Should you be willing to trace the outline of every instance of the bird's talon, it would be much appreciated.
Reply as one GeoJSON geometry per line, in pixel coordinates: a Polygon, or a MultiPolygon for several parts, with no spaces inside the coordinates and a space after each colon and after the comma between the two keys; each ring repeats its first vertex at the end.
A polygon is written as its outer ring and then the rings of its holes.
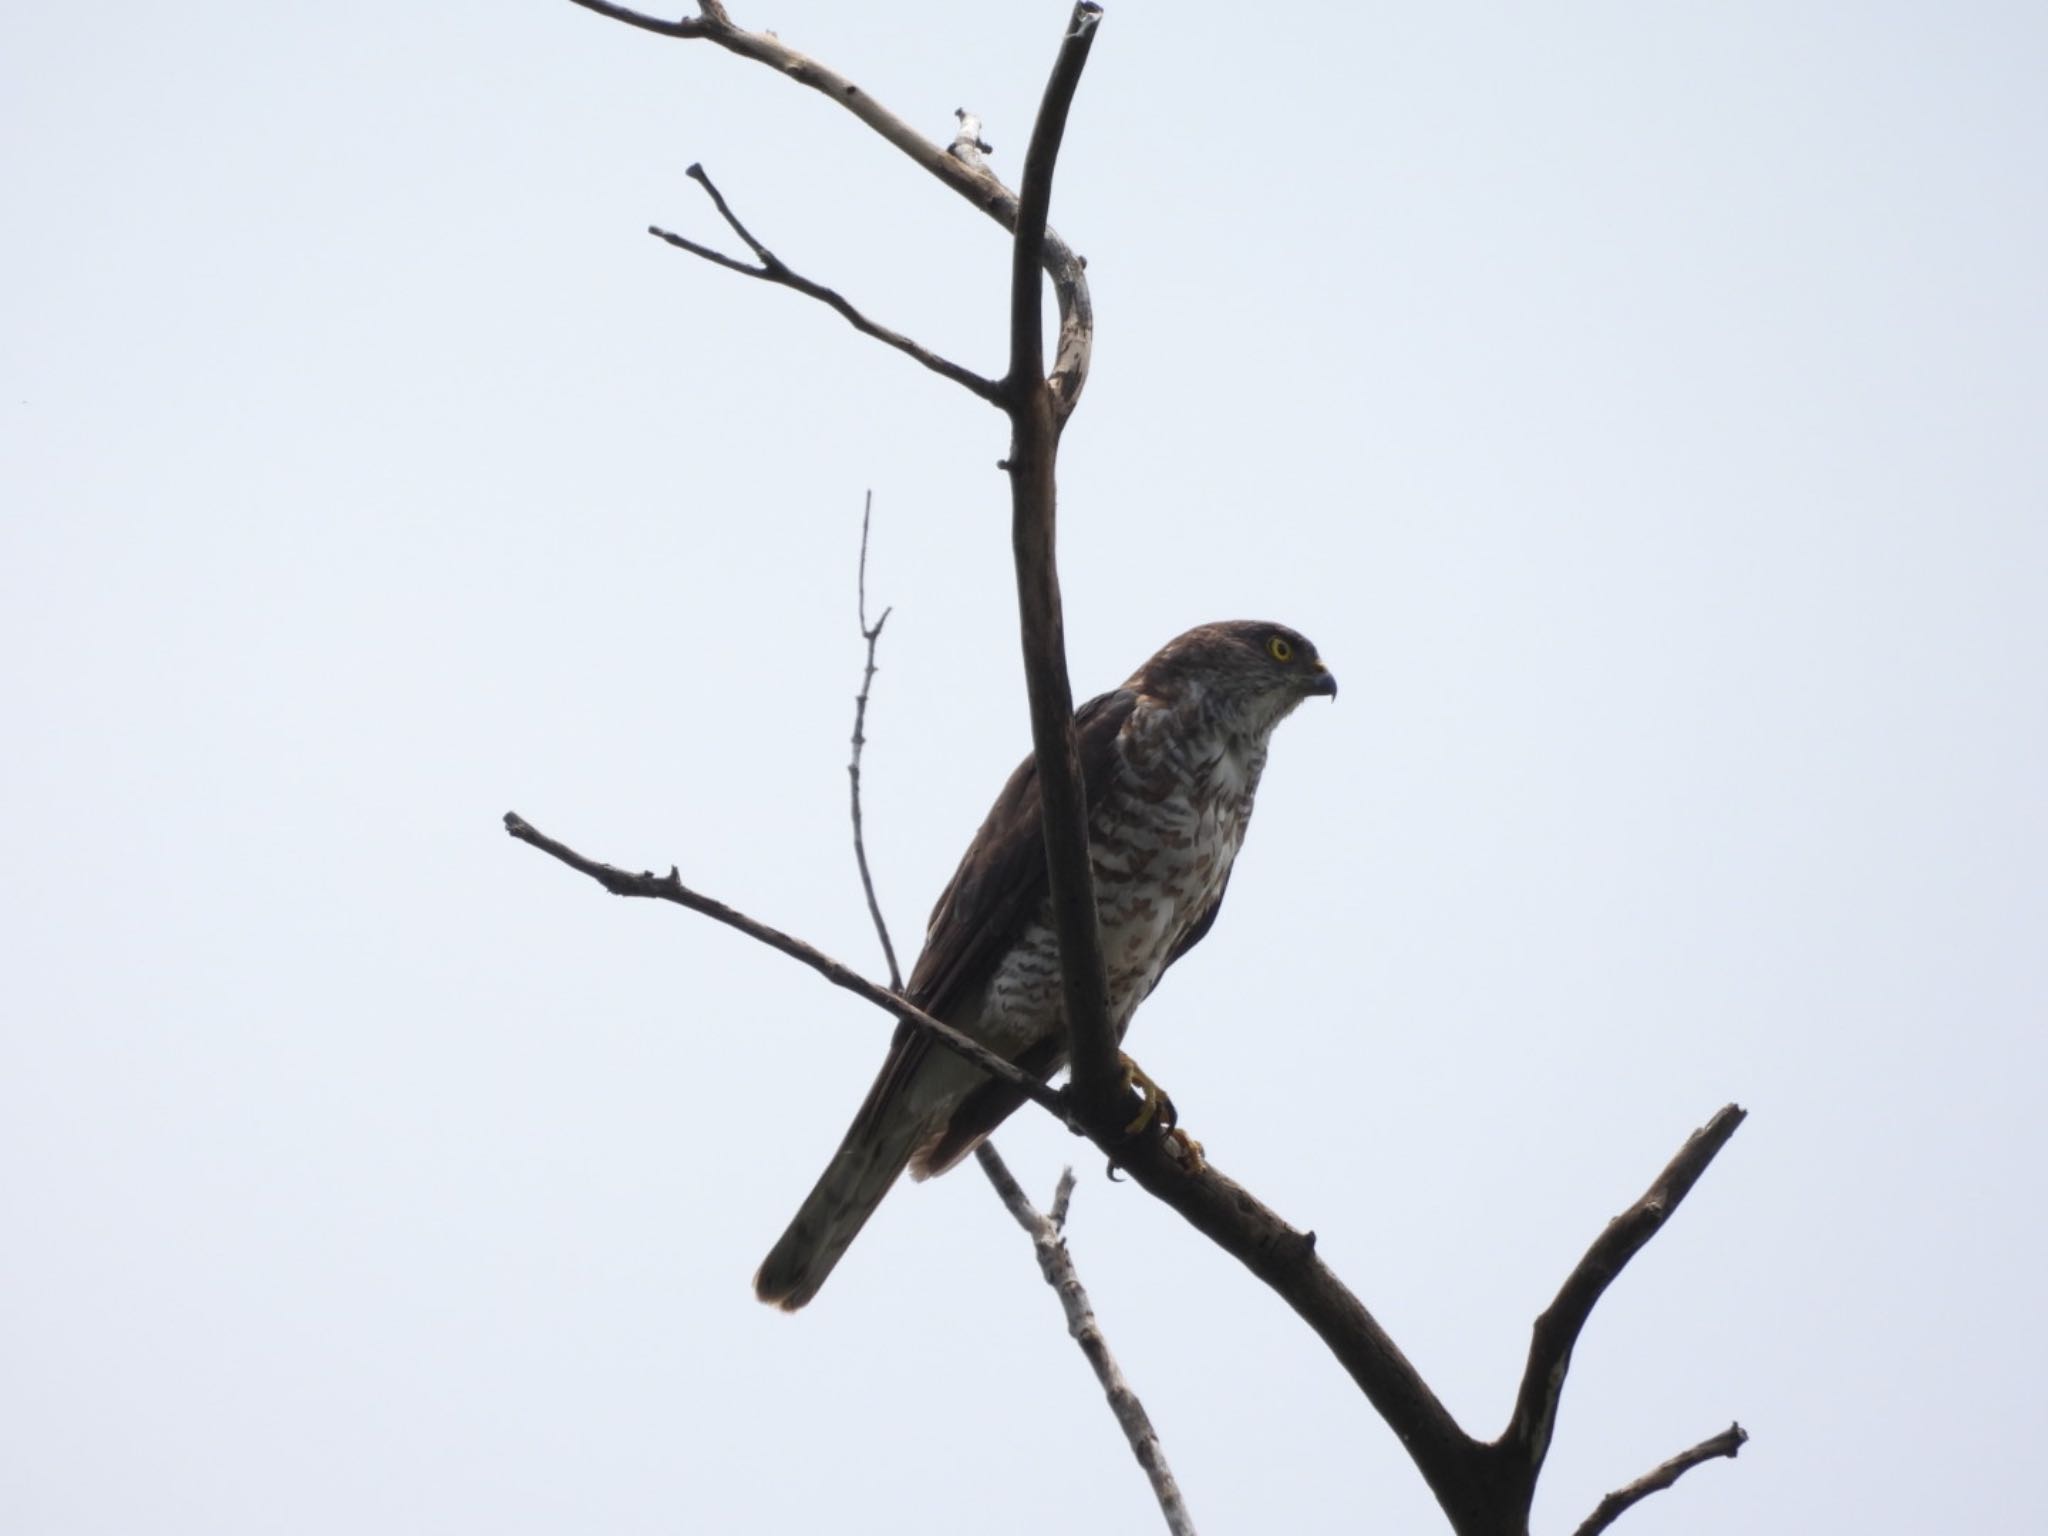
{"type": "Polygon", "coordinates": [[[1124,1129],[1125,1136],[1136,1135],[1157,1120],[1163,1128],[1170,1131],[1177,1123],[1177,1110],[1167,1093],[1127,1055],[1119,1053],[1119,1061],[1123,1071],[1123,1088],[1138,1093],[1141,1100],[1139,1111],[1124,1129]]]}
{"type": "Polygon", "coordinates": [[[1207,1167],[1203,1145],[1176,1126],[1167,1131],[1166,1142],[1176,1159],[1183,1164],[1183,1171],[1191,1175],[1202,1172],[1207,1167]]]}

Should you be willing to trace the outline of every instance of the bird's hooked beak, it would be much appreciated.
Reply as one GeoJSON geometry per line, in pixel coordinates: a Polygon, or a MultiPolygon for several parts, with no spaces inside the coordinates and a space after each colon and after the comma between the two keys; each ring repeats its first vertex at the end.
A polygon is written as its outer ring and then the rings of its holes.
{"type": "Polygon", "coordinates": [[[1322,660],[1318,659],[1313,666],[1313,677],[1308,688],[1309,694],[1336,698],[1338,691],[1338,684],[1336,679],[1322,660]]]}

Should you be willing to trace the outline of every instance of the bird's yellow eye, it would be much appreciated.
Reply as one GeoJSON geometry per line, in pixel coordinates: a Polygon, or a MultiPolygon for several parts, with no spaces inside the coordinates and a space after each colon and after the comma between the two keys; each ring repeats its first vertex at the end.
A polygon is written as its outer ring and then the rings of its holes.
{"type": "Polygon", "coordinates": [[[1274,660],[1283,663],[1291,661],[1295,650],[1287,639],[1279,635],[1275,635],[1269,638],[1267,649],[1274,660]]]}

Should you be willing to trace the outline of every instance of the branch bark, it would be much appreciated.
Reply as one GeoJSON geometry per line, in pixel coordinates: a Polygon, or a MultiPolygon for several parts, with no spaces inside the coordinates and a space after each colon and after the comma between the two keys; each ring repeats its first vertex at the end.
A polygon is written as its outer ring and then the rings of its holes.
{"type": "MultiPolygon", "coordinates": [[[[600,15],[655,34],[685,40],[701,39],[766,66],[844,108],[906,156],[1011,233],[1017,229],[1019,200],[978,156],[959,155],[925,137],[844,75],[786,45],[775,35],[737,27],[718,0],[700,0],[698,17],[668,21],[601,0],[571,0],[575,4],[600,15]]],[[[1085,386],[1092,354],[1093,311],[1083,262],[1057,234],[1047,229],[1040,243],[1040,262],[1053,283],[1061,315],[1060,340],[1054,371],[1059,420],[1071,414],[1085,386]]]]}
{"type": "Polygon", "coordinates": [[[1062,1228],[1075,1181],[1071,1168],[1064,1170],[1055,1193],[1051,1217],[1036,1210],[991,1143],[985,1141],[976,1150],[977,1160],[1009,1212],[1031,1239],[1044,1278],[1059,1297],[1072,1336],[1086,1357],[1135,1456],[1150,1482],[1169,1531],[1175,1536],[1195,1536],[1195,1529],[1158,1436],[1140,1399],[1127,1381],[1108,1346],[1066,1244],[1062,1228]]]}
{"type": "Polygon", "coordinates": [[[928,349],[914,339],[870,319],[835,290],[802,276],[773,254],[742,225],[700,164],[692,164],[685,173],[705,189],[722,218],[753,252],[761,265],[752,266],[658,226],[649,226],[648,233],[674,246],[729,270],[796,291],[828,305],[857,330],[909,356],[929,370],[994,403],[1000,398],[997,383],[928,349]]]}
{"type": "Polygon", "coordinates": [[[1576,1536],[1595,1536],[1608,1528],[1621,1513],[1652,1493],[1670,1488],[1684,1473],[1709,1460],[1720,1458],[1734,1459],[1749,1437],[1738,1423],[1731,1423],[1729,1428],[1668,1460],[1640,1478],[1605,1496],[1576,1532],[1576,1536]]]}
{"type": "Polygon", "coordinates": [[[1073,729],[1073,698],[1067,670],[1056,553],[1056,460],[1060,425],[1054,388],[1043,372],[1041,252],[1055,168],[1068,112],[1100,18],[1100,7],[1085,0],[1076,5],[1042,102],[1025,160],[1012,268],[1011,361],[1002,387],[1011,421],[1012,540],[1033,744],[1039,780],[1051,902],[1061,959],[1064,1009],[1070,1038],[1070,1079],[1077,1109],[1090,1123],[1107,1125],[1125,1101],[1097,918],[1085,802],[1073,729]]]}
{"type": "Polygon", "coordinates": [[[861,792],[861,762],[866,739],[864,730],[871,686],[877,669],[876,652],[883,628],[893,608],[886,608],[871,627],[866,620],[865,581],[872,501],[872,490],[865,497],[857,581],[857,619],[867,652],[860,692],[857,696],[848,770],[850,783],[850,809],[855,856],[866,902],[889,971],[891,992],[901,992],[903,980],[890,934],[874,886],[865,847],[861,792]]]}
{"type": "Polygon", "coordinates": [[[1383,1327],[1317,1253],[1315,1232],[1294,1227],[1209,1161],[1193,1174],[1165,1135],[1149,1135],[1121,1144],[1098,1135],[1094,1139],[1112,1153],[1124,1173],[1263,1281],[1313,1329],[1399,1439],[1459,1532],[1479,1532],[1488,1528],[1468,1523],[1459,1513],[1484,1477],[1485,1448],[1468,1437],[1383,1327]]]}
{"type": "Polygon", "coordinates": [[[502,818],[508,833],[595,880],[613,895],[668,901],[720,922],[812,968],[827,980],[928,1033],[987,1072],[1022,1091],[1029,1100],[1066,1121],[1065,1105],[1060,1094],[970,1037],[931,1016],[810,945],[683,884],[675,867],[665,876],[631,872],[593,860],[541,832],[513,811],[502,818]]]}
{"type": "Polygon", "coordinates": [[[1561,1394],[1574,1346],[1600,1296],[1628,1262],[1655,1236],[1746,1117],[1746,1111],[1730,1103],[1693,1134],[1635,1204],[1612,1220],[1583,1256],[1532,1329],[1531,1349],[1510,1423],[1496,1444],[1525,1465],[1532,1490],[1552,1439],[1561,1394]]]}

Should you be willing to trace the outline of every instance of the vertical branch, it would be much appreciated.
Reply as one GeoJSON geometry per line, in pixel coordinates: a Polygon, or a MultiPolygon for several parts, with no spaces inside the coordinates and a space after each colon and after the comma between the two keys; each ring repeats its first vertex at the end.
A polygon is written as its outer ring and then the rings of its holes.
{"type": "Polygon", "coordinates": [[[1009,469],[1013,502],[1012,538],[1034,750],[1041,791],[1051,904],[1058,937],[1074,1096],[1085,1119],[1110,1120],[1122,1093],[1088,849],[1087,811],[1073,732],[1073,701],[1066,663],[1062,609],[1056,563],[1056,466],[1059,420],[1054,392],[1044,376],[1041,261],[1053,175],[1069,109],[1102,12],[1091,0],[1076,5],[1034,126],[1020,187],[1012,272],[1011,362],[1002,388],[1013,431],[1009,469]]]}
{"type": "MultiPolygon", "coordinates": [[[[1052,182],[1070,108],[1101,20],[1101,7],[1092,0],[1078,0],[1040,105],[1020,180],[1014,233],[1011,300],[1011,371],[1007,382],[1014,393],[1043,385],[1042,288],[1039,277],[1045,256],[1052,182]]],[[[1086,322],[1092,327],[1092,310],[1086,322]]]]}
{"type": "Polygon", "coordinates": [[[857,581],[857,619],[866,647],[865,670],[856,703],[849,766],[851,819],[856,860],[869,911],[887,963],[892,990],[901,991],[903,982],[897,958],[876,894],[865,849],[860,780],[862,755],[865,743],[864,726],[872,681],[877,670],[876,654],[883,627],[894,608],[886,608],[871,627],[867,622],[865,606],[865,578],[873,491],[868,490],[864,503],[857,581]]]}

